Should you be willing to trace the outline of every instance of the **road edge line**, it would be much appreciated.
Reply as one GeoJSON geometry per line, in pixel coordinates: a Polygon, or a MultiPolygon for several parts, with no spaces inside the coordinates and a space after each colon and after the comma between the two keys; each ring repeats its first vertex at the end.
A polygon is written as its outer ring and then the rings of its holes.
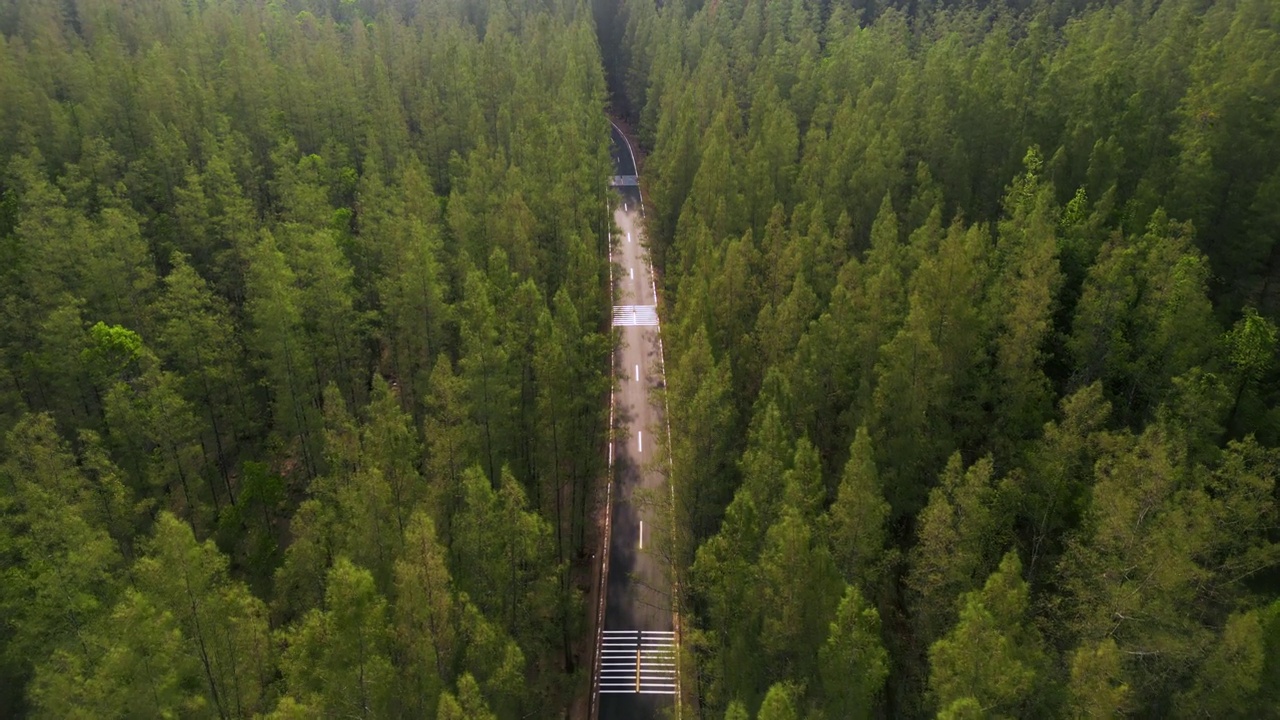
{"type": "MultiPolygon", "coordinates": [[[[603,639],[608,577],[612,511],[612,495],[614,456],[614,428],[616,357],[616,342],[612,323],[610,323],[609,334],[611,341],[610,364],[610,397],[609,418],[606,433],[606,439],[608,447],[608,468],[607,475],[604,532],[602,538],[600,582],[598,592],[596,637],[594,645],[594,657],[592,665],[590,704],[588,715],[591,720],[598,720],[599,706],[599,681],[601,669],[603,639]]],[[[607,252],[611,305],[615,299],[612,252],[612,235],[610,231],[607,252]]]]}

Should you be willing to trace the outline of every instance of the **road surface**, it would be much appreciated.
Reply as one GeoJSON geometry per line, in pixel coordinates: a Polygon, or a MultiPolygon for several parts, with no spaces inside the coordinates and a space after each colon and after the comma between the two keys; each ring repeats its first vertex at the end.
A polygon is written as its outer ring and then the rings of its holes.
{"type": "MultiPolygon", "coordinates": [[[[666,419],[649,394],[651,388],[664,386],[654,281],[647,247],[642,238],[639,188],[626,185],[617,189],[620,198],[613,217],[620,233],[613,241],[614,285],[614,325],[621,337],[614,354],[615,389],[612,402],[615,433],[611,451],[613,479],[603,629],[598,640],[600,660],[593,690],[598,693],[598,720],[644,720],[669,716],[676,694],[675,638],[669,580],[661,556],[652,550],[665,539],[666,530],[645,497],[669,492],[664,476],[650,467],[661,446],[657,433],[667,433],[666,419]]],[[[614,162],[620,176],[635,175],[634,159],[624,137],[614,128],[614,162]]]]}

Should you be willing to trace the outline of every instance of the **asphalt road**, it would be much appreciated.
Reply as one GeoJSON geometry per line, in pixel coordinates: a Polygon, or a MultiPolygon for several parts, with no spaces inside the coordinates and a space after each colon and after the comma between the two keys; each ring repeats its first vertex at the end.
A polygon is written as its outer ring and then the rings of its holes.
{"type": "MultiPolygon", "coordinates": [[[[670,584],[660,556],[652,550],[663,541],[664,529],[646,497],[669,492],[664,476],[650,468],[659,446],[657,433],[667,433],[665,417],[650,395],[650,389],[664,384],[657,323],[655,289],[647,247],[642,240],[638,189],[618,188],[620,199],[613,218],[621,232],[613,244],[612,259],[615,265],[614,322],[622,337],[615,353],[613,478],[611,525],[600,670],[597,680],[600,720],[626,720],[668,717],[675,700],[676,677],[670,584]]],[[[622,136],[614,129],[614,153],[619,175],[634,174],[634,163],[622,136]]]]}
{"type": "Polygon", "coordinates": [[[619,131],[617,127],[612,126],[612,139],[611,152],[616,174],[633,176],[638,174],[634,158],[625,138],[619,131]]]}

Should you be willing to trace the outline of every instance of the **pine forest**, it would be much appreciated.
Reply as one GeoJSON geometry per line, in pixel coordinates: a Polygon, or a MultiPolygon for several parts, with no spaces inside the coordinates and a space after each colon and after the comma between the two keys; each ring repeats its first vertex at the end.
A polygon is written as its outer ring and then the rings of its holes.
{"type": "Polygon", "coordinates": [[[1280,2],[1251,0],[0,0],[0,718],[302,718],[852,720],[867,718],[1280,718],[1280,2]],[[672,698],[652,715],[598,701],[614,583],[641,581],[610,558],[622,500],[641,520],[639,551],[662,568],[676,650],[672,698]],[[615,407],[632,374],[617,313],[631,230],[638,223],[661,327],[650,397],[662,423],[628,430],[615,407]],[[662,493],[623,492],[614,451],[635,442],[662,493]],[[631,149],[641,202],[618,193],[618,148],[631,149]]]}

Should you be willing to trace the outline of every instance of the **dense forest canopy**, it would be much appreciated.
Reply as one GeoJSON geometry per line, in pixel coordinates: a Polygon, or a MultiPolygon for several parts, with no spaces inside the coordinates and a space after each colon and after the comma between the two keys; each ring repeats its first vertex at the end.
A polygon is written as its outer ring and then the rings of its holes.
{"type": "Polygon", "coordinates": [[[611,174],[605,84],[590,9],[575,3],[250,0],[28,0],[0,3],[0,638],[0,717],[555,717],[584,685],[582,582],[590,496],[600,472],[608,391],[607,178],[611,174]]]}
{"type": "Polygon", "coordinates": [[[674,0],[10,0],[0,3],[0,717],[562,717],[587,688],[585,584],[609,428],[609,109],[637,131],[650,244],[661,279],[676,542],[664,551],[681,588],[686,712],[704,718],[1017,717],[1280,717],[1280,362],[1280,6],[1271,0],[1027,0],[978,4],[930,0],[674,0]]]}
{"type": "Polygon", "coordinates": [[[631,115],[648,155],[643,169],[651,240],[664,273],[673,467],[691,660],[691,694],[704,717],[1271,717],[1280,713],[1280,537],[1276,487],[1280,418],[1276,320],[1280,305],[1280,6],[1269,0],[1124,0],[1099,4],[690,0],[602,0],[594,5],[615,106],[631,115]]]}

